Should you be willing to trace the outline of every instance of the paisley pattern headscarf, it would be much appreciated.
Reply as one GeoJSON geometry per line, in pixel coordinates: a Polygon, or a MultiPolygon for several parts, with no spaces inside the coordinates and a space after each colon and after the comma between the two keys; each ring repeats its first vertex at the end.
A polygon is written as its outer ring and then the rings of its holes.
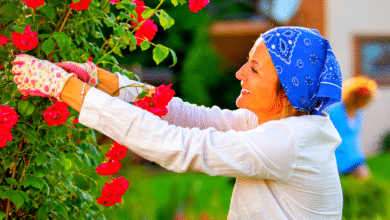
{"type": "Polygon", "coordinates": [[[295,109],[306,112],[313,115],[320,115],[322,111],[328,106],[341,100],[341,91],[342,79],[339,64],[327,40],[321,36],[317,30],[299,27],[277,27],[261,35],[264,40],[278,75],[279,79],[290,102],[295,109]]]}

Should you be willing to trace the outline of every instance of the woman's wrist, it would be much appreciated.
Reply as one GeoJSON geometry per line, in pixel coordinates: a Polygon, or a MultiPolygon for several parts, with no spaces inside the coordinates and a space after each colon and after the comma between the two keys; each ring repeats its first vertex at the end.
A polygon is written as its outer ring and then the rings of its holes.
{"type": "Polygon", "coordinates": [[[117,91],[113,96],[119,96],[119,91],[116,90],[120,89],[119,88],[119,81],[118,76],[112,73],[100,68],[97,68],[99,83],[96,87],[98,89],[110,95],[117,91]]]}
{"type": "Polygon", "coordinates": [[[91,87],[75,77],[71,77],[67,82],[64,87],[61,93],[61,99],[65,102],[70,106],[79,112],[80,112],[83,103],[87,94],[91,87]],[[84,91],[83,89],[84,86],[84,91]]]}

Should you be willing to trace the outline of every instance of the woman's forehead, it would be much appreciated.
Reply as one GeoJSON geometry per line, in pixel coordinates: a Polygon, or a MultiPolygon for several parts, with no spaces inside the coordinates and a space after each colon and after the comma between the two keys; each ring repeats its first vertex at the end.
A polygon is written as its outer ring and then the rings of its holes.
{"type": "Polygon", "coordinates": [[[249,57],[252,57],[253,55],[253,54],[258,46],[263,43],[264,44],[265,44],[263,38],[261,37],[259,37],[256,41],[254,45],[250,51],[249,53],[249,57]]]}

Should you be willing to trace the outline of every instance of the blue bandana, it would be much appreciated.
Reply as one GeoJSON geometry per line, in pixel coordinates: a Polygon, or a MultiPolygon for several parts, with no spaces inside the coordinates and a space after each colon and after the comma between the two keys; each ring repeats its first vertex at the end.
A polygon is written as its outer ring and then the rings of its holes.
{"type": "Polygon", "coordinates": [[[341,100],[341,90],[342,80],[340,68],[338,63],[327,40],[321,36],[317,30],[298,27],[279,27],[271,30],[262,35],[277,72],[279,79],[290,102],[294,108],[300,111],[308,112],[309,114],[318,115],[328,106],[341,100]]]}

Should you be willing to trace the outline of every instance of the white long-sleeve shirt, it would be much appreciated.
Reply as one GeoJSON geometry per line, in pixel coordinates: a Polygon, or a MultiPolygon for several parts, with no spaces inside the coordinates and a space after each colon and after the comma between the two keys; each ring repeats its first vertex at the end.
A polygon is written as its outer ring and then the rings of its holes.
{"type": "Polygon", "coordinates": [[[121,100],[130,97],[125,90],[119,98],[112,97],[92,87],[86,96],[79,117],[80,123],[100,131],[145,158],[175,172],[184,172],[188,170],[200,171],[213,176],[217,175],[237,177],[229,210],[228,219],[341,219],[342,211],[342,192],[334,152],[335,148],[340,144],[341,139],[328,116],[301,116],[272,121],[258,125],[256,116],[247,110],[242,109],[233,111],[223,110],[217,107],[208,108],[191,105],[176,97],[168,104],[168,114],[163,119],[121,100]]]}

